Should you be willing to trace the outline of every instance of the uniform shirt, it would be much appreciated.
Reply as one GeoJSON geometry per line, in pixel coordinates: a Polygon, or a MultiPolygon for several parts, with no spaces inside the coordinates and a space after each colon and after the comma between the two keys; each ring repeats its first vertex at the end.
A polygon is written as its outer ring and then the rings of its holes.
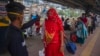
{"type": "Polygon", "coordinates": [[[24,37],[21,30],[16,27],[12,25],[10,25],[8,29],[8,30],[7,34],[8,32],[7,37],[9,39],[8,48],[9,53],[10,51],[11,56],[28,56],[28,54],[27,49],[25,44],[24,37]]]}
{"type": "Polygon", "coordinates": [[[23,36],[22,30],[23,30],[33,25],[36,20],[35,18],[34,20],[32,20],[27,23],[23,25],[21,29],[19,29],[13,25],[12,24],[8,27],[7,32],[7,36],[6,34],[7,38],[8,42],[7,40],[8,44],[7,42],[8,49],[9,53],[10,51],[11,56],[28,56],[28,54],[26,46],[24,39],[24,34],[23,36]]]}

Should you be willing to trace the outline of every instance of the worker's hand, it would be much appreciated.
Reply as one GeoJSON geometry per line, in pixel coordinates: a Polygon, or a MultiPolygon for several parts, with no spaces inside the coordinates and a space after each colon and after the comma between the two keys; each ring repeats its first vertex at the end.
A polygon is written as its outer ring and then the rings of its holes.
{"type": "Polygon", "coordinates": [[[33,14],[32,19],[38,21],[36,20],[40,20],[40,16],[38,15],[34,15],[33,14]]]}
{"type": "Polygon", "coordinates": [[[32,19],[37,19],[37,17],[38,16],[34,15],[33,14],[32,19]]]}

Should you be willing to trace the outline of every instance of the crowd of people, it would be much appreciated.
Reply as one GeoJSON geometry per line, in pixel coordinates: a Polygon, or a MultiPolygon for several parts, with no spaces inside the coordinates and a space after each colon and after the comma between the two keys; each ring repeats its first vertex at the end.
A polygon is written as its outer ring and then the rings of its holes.
{"type": "Polygon", "coordinates": [[[28,56],[28,53],[24,39],[25,35],[24,37],[23,31],[28,28],[34,25],[35,23],[36,29],[36,33],[39,33],[40,29],[41,28],[42,28],[42,32],[43,40],[45,51],[45,56],[64,56],[64,41],[65,37],[67,37],[64,32],[64,31],[68,30],[74,32],[75,32],[75,33],[77,37],[77,42],[81,44],[82,45],[84,44],[85,40],[88,36],[88,34],[93,34],[93,32],[96,28],[96,24],[97,20],[96,21],[96,16],[92,15],[87,15],[84,13],[83,12],[82,16],[77,18],[77,20],[74,19],[74,17],[71,23],[69,23],[69,19],[70,20],[68,17],[65,21],[63,17],[61,18],[64,20],[61,20],[61,19],[56,11],[56,9],[52,8],[50,8],[47,12],[47,17],[44,22],[43,25],[40,25],[40,16],[38,15],[35,16],[37,17],[33,17],[33,19],[26,23],[22,25],[23,18],[25,6],[20,3],[16,2],[11,2],[13,3],[9,3],[6,5],[7,15],[10,20],[9,24],[5,27],[4,32],[3,29],[1,28],[0,27],[0,34],[3,34],[1,35],[0,36],[1,41],[0,44],[0,56],[2,53],[2,56],[7,49],[8,51],[11,55],[12,56],[28,56]],[[1,30],[2,29],[2,33],[1,30]]]}
{"type": "Polygon", "coordinates": [[[68,23],[69,19],[69,18],[66,19],[64,23],[64,30],[66,30],[70,31],[75,32],[75,33],[77,37],[77,42],[82,43],[80,44],[84,44],[84,40],[89,36],[87,35],[93,34],[93,31],[96,29],[97,25],[96,27],[97,23],[96,25],[97,21],[96,15],[90,15],[92,14],[85,15],[87,14],[83,13],[82,16],[78,17],[75,21],[74,17],[70,22],[72,22],[70,24],[68,23]]]}

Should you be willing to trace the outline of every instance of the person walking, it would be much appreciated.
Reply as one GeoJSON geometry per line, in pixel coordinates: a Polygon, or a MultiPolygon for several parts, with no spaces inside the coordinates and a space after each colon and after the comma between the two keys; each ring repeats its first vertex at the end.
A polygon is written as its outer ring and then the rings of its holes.
{"type": "Polygon", "coordinates": [[[76,29],[76,33],[77,37],[78,37],[77,42],[81,44],[79,45],[83,45],[87,36],[88,36],[88,32],[86,27],[84,23],[83,22],[79,16],[76,29]]]}
{"type": "Polygon", "coordinates": [[[84,13],[82,13],[81,21],[82,19],[82,21],[85,25],[87,28],[87,23],[88,21],[86,17],[86,14],[84,13]]]}
{"type": "Polygon", "coordinates": [[[92,20],[91,15],[88,15],[87,20],[88,18],[88,32],[89,34],[93,33],[92,30],[92,20]]]}

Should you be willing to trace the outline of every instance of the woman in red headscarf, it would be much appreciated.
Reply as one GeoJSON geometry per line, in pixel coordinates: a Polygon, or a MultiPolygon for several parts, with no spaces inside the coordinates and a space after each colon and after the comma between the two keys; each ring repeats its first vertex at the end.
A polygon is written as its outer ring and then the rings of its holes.
{"type": "Polygon", "coordinates": [[[45,20],[44,29],[44,38],[45,52],[45,56],[64,56],[64,42],[63,38],[64,40],[64,35],[62,22],[57,13],[55,9],[53,8],[52,8],[48,10],[47,15],[48,18],[45,20]]]}

